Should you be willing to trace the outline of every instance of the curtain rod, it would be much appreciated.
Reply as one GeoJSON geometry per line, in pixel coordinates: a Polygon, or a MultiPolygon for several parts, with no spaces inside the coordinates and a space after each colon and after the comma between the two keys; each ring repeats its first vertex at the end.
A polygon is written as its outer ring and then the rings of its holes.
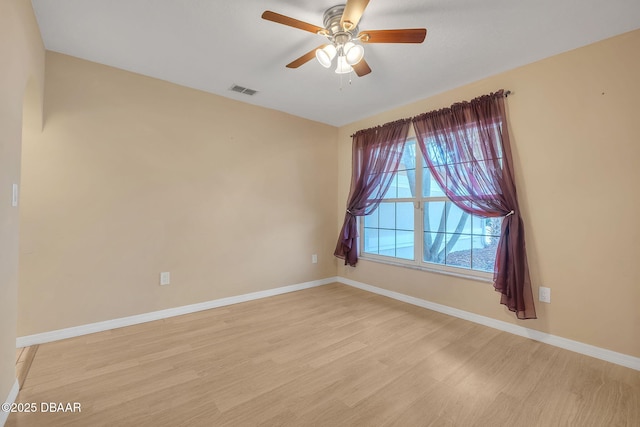
{"type": "MultiPolygon", "coordinates": [[[[413,120],[410,118],[406,118],[408,119],[401,119],[391,122],[385,123],[385,124],[366,129],[362,129],[351,135],[351,139],[352,138],[357,134],[373,130],[389,125],[395,124],[395,123],[407,120],[413,120]]],[[[509,90],[505,90],[507,91],[503,91],[503,95],[506,99],[508,96],[513,94],[513,92],[509,90]]],[[[492,93],[493,96],[496,93],[492,93]]]]}

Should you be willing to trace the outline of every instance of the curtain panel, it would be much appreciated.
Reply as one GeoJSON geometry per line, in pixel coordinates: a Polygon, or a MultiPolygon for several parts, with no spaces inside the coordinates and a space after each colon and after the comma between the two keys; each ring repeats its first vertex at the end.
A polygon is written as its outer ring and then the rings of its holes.
{"type": "Polygon", "coordinates": [[[352,177],[343,226],[340,233],[334,254],[338,258],[344,259],[346,265],[355,266],[358,260],[358,251],[357,246],[358,236],[357,217],[371,214],[379,205],[397,172],[402,156],[411,122],[409,118],[372,128],[358,131],[353,135],[352,154],[352,177]]]}
{"type": "Polygon", "coordinates": [[[501,303],[516,314],[519,319],[535,319],[536,315],[526,254],[524,228],[519,208],[515,183],[511,148],[505,113],[504,91],[500,91],[465,102],[455,104],[450,107],[416,116],[412,120],[419,145],[425,159],[432,171],[433,175],[452,202],[465,212],[487,217],[503,217],[501,237],[498,244],[494,269],[494,288],[502,294],[501,303]]]}

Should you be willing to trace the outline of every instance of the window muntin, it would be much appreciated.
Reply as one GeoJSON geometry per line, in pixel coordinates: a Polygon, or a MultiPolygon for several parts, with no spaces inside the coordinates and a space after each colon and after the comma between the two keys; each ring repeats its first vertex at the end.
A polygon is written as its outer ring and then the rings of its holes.
{"type": "Polygon", "coordinates": [[[424,226],[423,243],[423,262],[481,271],[492,272],[494,267],[497,244],[500,234],[501,218],[486,218],[466,213],[451,202],[447,201],[426,201],[423,210],[423,222],[424,226]]]}
{"type": "MultiPolygon", "coordinates": [[[[378,208],[370,215],[364,217],[360,223],[361,227],[360,251],[363,258],[386,260],[409,265],[487,277],[494,270],[496,248],[500,234],[502,218],[486,218],[465,213],[448,199],[423,158],[415,138],[410,138],[405,145],[399,170],[378,208]]],[[[460,160],[453,154],[438,153],[437,167],[444,167],[445,163],[460,160]]],[[[435,145],[427,143],[428,150],[435,145]]],[[[481,164],[479,174],[484,172],[481,164]]]]}
{"type": "Polygon", "coordinates": [[[384,201],[371,215],[364,217],[364,237],[363,252],[409,260],[414,260],[415,249],[414,204],[411,202],[388,202],[384,201]]]}

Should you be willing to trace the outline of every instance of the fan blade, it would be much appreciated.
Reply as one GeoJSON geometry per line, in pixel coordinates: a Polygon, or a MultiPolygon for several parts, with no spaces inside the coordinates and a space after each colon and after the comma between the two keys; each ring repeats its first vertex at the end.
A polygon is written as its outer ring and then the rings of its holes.
{"type": "Polygon", "coordinates": [[[315,58],[315,53],[317,49],[321,49],[328,45],[324,44],[316,48],[303,55],[285,66],[288,68],[297,68],[306,63],[314,58],[315,58]]]}
{"type": "Polygon", "coordinates": [[[370,73],[371,69],[364,59],[361,59],[358,63],[352,66],[356,74],[360,77],[364,76],[370,73]]]}
{"type": "Polygon", "coordinates": [[[324,32],[326,30],[324,28],[313,25],[293,18],[270,11],[265,11],[262,15],[263,19],[289,26],[316,34],[320,32],[324,32]]]}
{"type": "Polygon", "coordinates": [[[363,43],[421,43],[425,40],[427,31],[424,27],[417,29],[406,29],[384,30],[369,30],[360,32],[358,36],[363,43]]]}
{"type": "Polygon", "coordinates": [[[366,7],[368,6],[369,0],[347,0],[343,14],[341,18],[340,24],[342,28],[348,31],[356,27],[362,16],[366,7]]]}

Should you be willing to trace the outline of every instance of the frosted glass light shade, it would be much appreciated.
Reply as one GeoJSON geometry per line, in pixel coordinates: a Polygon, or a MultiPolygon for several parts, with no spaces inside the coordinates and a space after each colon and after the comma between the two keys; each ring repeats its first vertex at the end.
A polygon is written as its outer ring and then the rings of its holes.
{"type": "Polygon", "coordinates": [[[337,62],[337,66],[335,72],[338,74],[343,74],[351,72],[354,69],[347,62],[346,56],[339,56],[337,62]]]}
{"type": "Polygon", "coordinates": [[[347,42],[344,47],[344,51],[346,56],[346,60],[349,65],[354,65],[358,63],[362,59],[364,55],[364,49],[361,45],[357,45],[352,42],[347,42]]]}
{"type": "Polygon", "coordinates": [[[336,56],[336,50],[335,46],[330,44],[321,49],[316,49],[316,57],[317,59],[323,67],[328,68],[331,66],[332,59],[336,56]]]}

